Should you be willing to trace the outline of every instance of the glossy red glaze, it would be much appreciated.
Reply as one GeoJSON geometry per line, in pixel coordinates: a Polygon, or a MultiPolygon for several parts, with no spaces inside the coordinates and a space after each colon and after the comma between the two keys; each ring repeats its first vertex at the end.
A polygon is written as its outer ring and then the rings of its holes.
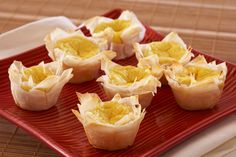
{"type": "MultiPolygon", "coordinates": [[[[61,156],[132,156],[157,156],[206,127],[236,110],[236,66],[227,62],[228,72],[226,83],[222,97],[214,109],[210,110],[192,112],[181,109],[176,103],[172,93],[169,87],[165,86],[159,89],[151,104],[147,109],[147,113],[141,125],[135,142],[133,146],[123,150],[111,152],[93,148],[88,142],[85,133],[81,124],[72,113],[70,109],[77,109],[76,105],[78,102],[75,92],[77,91],[82,93],[89,92],[97,92],[101,98],[105,100],[106,96],[99,84],[93,81],[77,85],[70,84],[66,84],[56,105],[47,111],[37,112],[24,111],[16,106],[11,94],[10,85],[7,71],[11,63],[15,60],[22,61],[24,65],[29,66],[35,65],[42,61],[50,62],[47,52],[44,45],[21,54],[1,61],[0,72],[0,78],[1,82],[0,87],[0,115],[24,129],[34,136],[45,143],[54,150],[61,156]]],[[[163,37],[146,25],[147,31],[143,43],[162,39],[163,37]]],[[[108,17],[114,18],[118,17],[122,10],[116,9],[104,15],[108,17]]],[[[136,64],[135,56],[120,62],[118,62],[124,64],[136,64]]],[[[205,55],[208,61],[215,59],[215,58],[205,55]]],[[[202,54],[193,49],[193,54],[202,54]]],[[[220,60],[216,59],[218,62],[222,62],[220,60]]]]}

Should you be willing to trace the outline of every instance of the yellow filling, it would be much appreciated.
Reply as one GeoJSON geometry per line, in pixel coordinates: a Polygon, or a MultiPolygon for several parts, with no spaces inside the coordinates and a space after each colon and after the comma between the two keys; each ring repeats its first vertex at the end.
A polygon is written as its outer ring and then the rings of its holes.
{"type": "Polygon", "coordinates": [[[118,20],[114,20],[110,22],[106,22],[98,24],[95,28],[94,31],[94,33],[98,33],[105,30],[107,28],[112,28],[114,32],[112,42],[117,43],[122,43],[122,40],[120,36],[123,31],[128,27],[130,26],[131,22],[128,20],[122,20],[116,19],[118,20]]]}
{"type": "Polygon", "coordinates": [[[64,52],[71,55],[79,57],[83,59],[86,59],[91,57],[99,53],[99,49],[97,45],[91,41],[81,36],[74,36],[72,37],[71,37],[63,39],[57,41],[55,45],[55,48],[59,48],[60,49],[64,52]]]}
{"type": "Polygon", "coordinates": [[[153,54],[157,54],[160,59],[160,63],[162,64],[168,62],[166,59],[162,59],[165,58],[171,58],[177,60],[177,61],[181,59],[182,57],[186,52],[186,50],[178,44],[174,42],[153,42],[150,44],[151,50],[152,51],[146,50],[144,53],[144,55],[145,57],[153,54]]]}
{"type": "Polygon", "coordinates": [[[209,68],[201,67],[194,67],[190,66],[192,67],[187,67],[183,72],[176,75],[176,78],[179,83],[189,85],[197,82],[214,78],[218,78],[220,76],[220,72],[218,71],[213,70],[209,68]]]}
{"type": "MultiPolygon", "coordinates": [[[[22,75],[22,80],[23,82],[27,82],[31,76],[33,81],[35,85],[36,84],[37,84],[44,80],[48,77],[52,75],[54,75],[54,73],[48,69],[46,68],[41,67],[43,66],[33,66],[31,67],[26,69],[22,71],[23,77],[22,75]]],[[[28,91],[34,86],[26,85],[21,85],[21,88],[27,91],[28,91]]]]}
{"type": "Polygon", "coordinates": [[[151,71],[149,69],[145,69],[132,66],[118,66],[111,69],[110,68],[109,74],[109,78],[112,84],[121,85],[129,85],[135,82],[139,81],[143,79],[151,74],[151,71]]]}
{"type": "Polygon", "coordinates": [[[99,105],[94,109],[90,112],[94,114],[96,118],[96,119],[103,123],[115,124],[115,123],[121,119],[126,115],[131,112],[131,107],[126,104],[122,104],[117,102],[113,102],[109,101],[111,102],[105,102],[100,105],[99,105]]]}

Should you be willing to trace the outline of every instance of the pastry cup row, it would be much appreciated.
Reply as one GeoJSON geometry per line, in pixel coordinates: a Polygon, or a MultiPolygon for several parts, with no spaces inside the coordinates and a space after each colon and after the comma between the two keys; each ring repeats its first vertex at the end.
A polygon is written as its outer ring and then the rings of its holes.
{"type": "MultiPolygon", "coordinates": [[[[203,56],[195,58],[194,60],[188,63],[191,58],[192,54],[179,36],[175,33],[171,33],[165,37],[162,41],[154,42],[146,44],[142,44],[134,43],[133,45],[136,56],[139,62],[137,67],[131,66],[133,69],[137,68],[143,70],[149,70],[150,72],[146,78],[146,76],[140,80],[132,82],[133,83],[128,85],[122,84],[118,85],[111,82],[109,74],[111,69],[114,67],[123,67],[109,60],[115,57],[116,53],[106,49],[106,40],[90,37],[86,37],[79,31],[69,33],[59,29],[55,29],[50,35],[46,37],[46,42],[51,41],[46,45],[49,52],[49,56],[53,59],[58,66],[53,68],[58,67],[59,71],[70,69],[71,74],[73,68],[73,75],[70,74],[70,79],[66,80],[75,83],[79,83],[92,80],[98,77],[98,75],[100,68],[107,74],[101,77],[97,81],[102,82],[104,90],[108,97],[111,98],[117,93],[124,97],[135,95],[139,95],[140,102],[145,109],[150,104],[153,97],[156,92],[156,88],[161,86],[159,80],[167,80],[172,89],[176,98],[177,102],[182,108],[191,110],[212,108],[218,101],[222,92],[227,71],[225,63],[218,65],[214,62],[208,64],[203,56]],[[206,68],[221,74],[216,77],[211,78],[207,81],[214,85],[215,91],[210,91],[209,94],[205,94],[208,88],[204,88],[202,87],[210,84],[203,80],[191,85],[182,84],[175,79],[176,70],[175,66],[184,68],[190,65],[206,68]],[[94,44],[98,51],[94,56],[84,59],[64,52],[59,48],[55,47],[58,40],[70,39],[70,38],[78,40],[82,43],[85,42],[89,42],[89,44],[94,44]],[[177,44],[182,48],[183,54],[177,59],[173,57],[162,57],[155,53],[152,46],[156,44],[162,44],[164,43],[173,43],[177,44]],[[202,95],[206,95],[206,100],[210,99],[208,95],[212,95],[211,103],[207,104],[200,101],[193,101],[193,103],[188,99],[192,100],[202,98],[202,95]],[[218,92],[217,96],[213,94],[218,92]],[[202,89],[200,90],[194,90],[196,89],[202,89]],[[188,90],[193,92],[188,92],[188,90]]],[[[21,94],[16,90],[17,86],[23,86],[20,84],[25,84],[21,77],[24,76],[22,72],[24,71],[25,67],[16,62],[9,68],[9,74],[11,82],[11,89],[16,103],[21,104],[27,104],[19,99],[21,94]],[[13,78],[18,75],[18,80],[13,78]]],[[[32,86],[35,84],[32,78],[25,81],[32,86]]],[[[41,109],[36,107],[28,110],[39,110],[41,109]]],[[[49,108],[51,107],[42,107],[42,111],[49,108]]],[[[25,91],[25,93],[32,92],[33,88],[29,91],[25,91]]],[[[51,88],[48,82],[48,89],[51,88]]],[[[41,93],[49,91],[39,91],[41,93]]],[[[48,106],[53,106],[50,102],[48,106]]],[[[189,75],[198,75],[193,73],[189,75]]],[[[49,67],[53,64],[48,64],[49,67]]],[[[43,83],[39,83],[40,86],[43,83]]],[[[64,83],[61,88],[64,86],[64,83]]]]}

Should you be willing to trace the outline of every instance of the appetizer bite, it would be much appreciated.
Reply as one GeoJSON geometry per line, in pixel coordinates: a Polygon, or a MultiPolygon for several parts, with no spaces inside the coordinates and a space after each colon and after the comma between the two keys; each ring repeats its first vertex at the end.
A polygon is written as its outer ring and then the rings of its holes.
{"type": "Polygon", "coordinates": [[[53,62],[45,64],[42,62],[38,65],[27,68],[19,61],[14,61],[9,68],[8,72],[11,85],[11,89],[14,100],[17,106],[21,108],[26,110],[37,111],[46,110],[52,107],[56,103],[59,96],[63,87],[72,77],[72,69],[63,70],[60,62],[53,62]]]}
{"type": "Polygon", "coordinates": [[[92,36],[100,38],[104,38],[108,40],[109,42],[109,50],[115,51],[117,53],[116,60],[124,59],[129,57],[133,55],[134,53],[132,48],[132,44],[135,42],[139,42],[143,40],[145,33],[146,29],[145,28],[133,12],[127,10],[122,12],[120,16],[117,19],[113,19],[105,17],[97,16],[90,19],[84,22],[84,25],[89,29],[92,36]]]}
{"type": "MultiPolygon", "coordinates": [[[[148,61],[147,60],[138,64],[138,67],[127,65],[129,66],[122,66],[111,61],[105,58],[104,58],[101,63],[101,68],[105,73],[106,74],[97,79],[97,81],[101,83],[105,91],[105,92],[110,100],[116,93],[120,93],[121,97],[126,97],[134,95],[139,95],[139,101],[142,106],[142,108],[146,108],[151,102],[154,95],[157,91],[157,87],[158,87],[162,86],[157,77],[157,76],[152,75],[154,70],[158,71],[158,67],[155,66],[153,67],[148,66],[148,64],[143,64],[148,61]]],[[[160,73],[159,78],[161,77],[161,71],[160,73]]]]}
{"type": "Polygon", "coordinates": [[[215,61],[208,63],[204,57],[200,55],[194,59],[190,62],[184,66],[179,64],[172,65],[169,69],[165,71],[165,75],[172,90],[176,100],[180,107],[184,109],[191,110],[200,110],[213,108],[219,100],[222,93],[227,72],[227,68],[225,62],[217,65],[215,61]]]}
{"type": "Polygon", "coordinates": [[[173,32],[171,32],[161,41],[157,41],[146,44],[144,44],[134,43],[134,48],[137,60],[138,59],[143,58],[152,55],[156,55],[158,56],[160,65],[165,69],[165,67],[170,65],[174,63],[177,63],[184,64],[188,63],[193,55],[181,38],[179,37],[177,33],[173,32]]]}
{"type": "Polygon", "coordinates": [[[49,53],[50,58],[55,61],[62,61],[64,69],[73,68],[73,78],[69,82],[76,83],[80,83],[92,80],[98,77],[98,75],[100,68],[100,62],[101,58],[105,56],[111,59],[115,57],[115,52],[107,51],[107,41],[104,39],[96,39],[92,37],[88,37],[84,36],[82,32],[78,30],[78,31],[67,32],[58,28],[45,37],[45,41],[46,47],[49,53]]]}
{"type": "Polygon", "coordinates": [[[82,124],[83,126],[90,144],[96,148],[108,150],[115,150],[127,148],[129,146],[133,145],[136,136],[139,129],[140,124],[143,119],[145,115],[145,110],[142,110],[140,105],[138,101],[138,96],[134,96],[122,98],[117,93],[111,101],[102,102],[98,95],[94,93],[87,93],[83,94],[77,93],[78,99],[79,97],[80,104],[78,104],[79,111],[71,109],[72,111],[82,124]]]}
{"type": "MultiPolygon", "coordinates": [[[[164,70],[169,66],[176,63],[184,64],[188,63],[193,55],[181,38],[179,37],[177,33],[173,32],[171,32],[161,41],[157,41],[146,44],[144,44],[134,43],[133,45],[136,57],[139,60],[146,57],[156,55],[158,58],[158,64],[160,64],[161,68],[164,70]]],[[[160,80],[163,85],[164,85],[168,84],[166,79],[164,75],[160,80]]]]}

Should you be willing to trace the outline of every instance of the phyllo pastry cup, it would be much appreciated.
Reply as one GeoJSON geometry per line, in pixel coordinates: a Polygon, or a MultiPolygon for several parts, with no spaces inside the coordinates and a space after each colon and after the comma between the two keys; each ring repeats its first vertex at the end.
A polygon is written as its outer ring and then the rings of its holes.
{"type": "Polygon", "coordinates": [[[108,45],[106,39],[96,39],[92,37],[85,37],[81,31],[75,31],[67,32],[58,28],[45,37],[45,41],[46,47],[49,53],[50,58],[55,61],[62,61],[64,69],[73,68],[73,78],[69,82],[76,83],[80,83],[92,80],[98,77],[99,72],[100,68],[100,62],[101,58],[105,56],[111,59],[115,57],[115,52],[109,51],[106,50],[108,45]]]}
{"type": "Polygon", "coordinates": [[[79,111],[72,109],[72,111],[82,124],[86,133],[89,142],[93,147],[112,151],[113,150],[123,149],[133,145],[136,136],[139,129],[140,124],[143,119],[145,115],[145,110],[142,110],[140,105],[138,101],[138,96],[134,96],[122,98],[117,93],[111,101],[102,102],[98,95],[94,93],[89,93],[83,94],[77,93],[80,103],[78,105],[79,111]]]}
{"type": "Polygon", "coordinates": [[[46,110],[50,108],[55,105],[57,101],[63,87],[72,77],[72,69],[63,70],[60,62],[53,62],[45,64],[42,62],[38,65],[27,68],[19,61],[14,61],[9,68],[8,72],[11,85],[11,91],[16,105],[23,109],[27,110],[36,111],[46,110]]]}
{"type": "Polygon", "coordinates": [[[191,110],[200,110],[213,108],[219,100],[221,96],[223,90],[225,79],[226,79],[227,69],[225,62],[217,65],[215,61],[209,63],[208,64],[204,57],[200,55],[194,59],[190,62],[184,66],[179,64],[172,65],[169,69],[165,71],[165,74],[169,84],[172,89],[174,95],[176,100],[180,107],[184,109],[191,110]]]}
{"type": "Polygon", "coordinates": [[[144,44],[134,43],[134,48],[137,60],[138,59],[143,58],[152,55],[157,55],[159,59],[159,62],[162,66],[163,67],[170,65],[174,63],[179,63],[184,64],[188,63],[193,55],[190,50],[187,47],[183,40],[179,37],[177,33],[173,32],[171,32],[161,41],[155,41],[150,43],[144,44]]]}
{"type": "MultiPolygon", "coordinates": [[[[179,36],[176,32],[171,32],[161,41],[157,41],[145,44],[134,43],[133,45],[136,57],[139,60],[146,57],[150,56],[157,55],[158,59],[158,63],[160,64],[162,69],[165,70],[167,67],[177,63],[184,64],[188,63],[193,55],[191,52],[190,48],[187,48],[186,44],[184,42],[179,36]]],[[[165,76],[161,78],[161,81],[163,85],[167,84],[167,80],[166,80],[165,76]]]]}
{"type": "Polygon", "coordinates": [[[126,97],[134,95],[139,95],[139,101],[142,106],[142,108],[146,108],[151,102],[154,95],[157,91],[157,87],[161,87],[161,84],[157,78],[162,76],[155,76],[153,73],[153,69],[155,69],[155,67],[152,68],[147,65],[149,64],[144,64],[146,61],[138,63],[138,67],[127,65],[129,66],[122,66],[104,58],[101,63],[101,68],[105,73],[106,74],[97,79],[97,81],[101,83],[107,96],[111,99],[116,93],[120,93],[121,97],[126,97]]]}
{"type": "Polygon", "coordinates": [[[84,22],[84,25],[89,29],[92,36],[100,38],[104,38],[108,40],[109,42],[109,49],[113,51],[117,52],[116,60],[124,59],[133,55],[134,53],[132,46],[133,43],[142,41],[145,35],[146,28],[145,30],[145,28],[133,12],[127,10],[122,12],[120,16],[116,19],[113,19],[105,17],[97,16],[90,19],[84,22]]]}

